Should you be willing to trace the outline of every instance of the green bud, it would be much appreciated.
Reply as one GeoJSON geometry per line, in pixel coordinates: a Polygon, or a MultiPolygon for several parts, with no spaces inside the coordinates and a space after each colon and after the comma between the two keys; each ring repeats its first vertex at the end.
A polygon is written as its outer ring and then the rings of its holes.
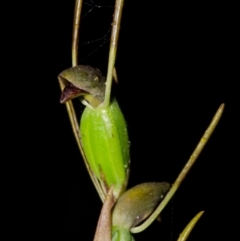
{"type": "Polygon", "coordinates": [[[114,196],[118,197],[120,193],[126,189],[130,156],[129,155],[129,145],[128,134],[124,117],[115,98],[113,99],[109,106],[105,108],[100,107],[95,109],[87,106],[84,111],[81,118],[80,127],[81,138],[84,151],[85,154],[90,167],[95,176],[99,179],[102,186],[108,188],[114,185],[114,196]]]}

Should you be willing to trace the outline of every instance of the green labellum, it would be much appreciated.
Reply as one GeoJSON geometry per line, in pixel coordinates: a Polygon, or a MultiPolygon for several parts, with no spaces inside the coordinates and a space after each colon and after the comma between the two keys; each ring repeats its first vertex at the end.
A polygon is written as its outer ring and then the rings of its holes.
{"type": "Polygon", "coordinates": [[[90,107],[86,107],[82,115],[80,125],[80,130],[83,147],[86,157],[91,169],[103,185],[108,188],[114,184],[114,194],[117,198],[121,192],[125,190],[127,182],[127,177],[129,162],[129,142],[125,119],[115,98],[113,100],[107,108],[100,108],[94,109],[90,107]]]}

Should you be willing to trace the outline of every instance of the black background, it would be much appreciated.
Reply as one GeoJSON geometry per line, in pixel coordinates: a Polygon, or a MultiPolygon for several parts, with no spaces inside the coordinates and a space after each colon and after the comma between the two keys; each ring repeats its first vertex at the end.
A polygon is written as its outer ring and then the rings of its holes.
{"type": "MultiPolygon", "coordinates": [[[[131,172],[129,187],[145,182],[154,181],[166,181],[173,183],[221,103],[226,103],[225,112],[215,132],[201,155],[178,191],[174,199],[163,212],[161,223],[155,222],[144,232],[135,236],[137,241],[144,240],[175,240],[188,222],[198,211],[205,210],[204,214],[188,240],[211,240],[220,238],[231,239],[239,232],[233,224],[237,224],[238,166],[239,157],[238,152],[239,141],[238,137],[239,93],[238,83],[239,79],[237,59],[238,47],[235,6],[225,5],[171,3],[167,4],[138,1],[125,1],[116,65],[119,81],[116,92],[119,103],[127,121],[131,143],[131,172]]],[[[16,24],[14,61],[23,67],[16,82],[21,79],[21,98],[11,107],[18,113],[20,128],[18,152],[23,162],[16,164],[15,169],[22,168],[24,173],[19,180],[25,180],[21,197],[29,211],[29,223],[21,230],[23,237],[37,238],[42,235],[45,240],[92,240],[101,206],[100,201],[89,178],[74,139],[64,105],[59,104],[60,91],[56,76],[63,70],[71,66],[71,41],[74,1],[52,1],[23,6],[16,24]],[[19,103],[23,105],[20,112],[19,103]],[[30,73],[25,77],[24,72],[30,73]]],[[[99,47],[99,42],[94,45],[82,45],[84,42],[102,37],[110,27],[113,8],[96,8],[81,22],[79,58],[81,64],[88,64],[99,68],[106,74],[109,41],[90,56],[89,53],[99,47]]],[[[112,6],[114,1],[102,1],[101,6],[112,6]]],[[[76,103],[80,115],[84,108],[76,103]]],[[[84,4],[84,12],[88,11],[88,6],[84,4]]]]}

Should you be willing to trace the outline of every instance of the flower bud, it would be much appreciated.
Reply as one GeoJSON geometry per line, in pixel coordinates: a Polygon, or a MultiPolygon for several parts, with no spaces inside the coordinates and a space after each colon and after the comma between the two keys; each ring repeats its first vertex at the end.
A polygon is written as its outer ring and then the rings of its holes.
{"type": "Polygon", "coordinates": [[[103,103],[105,94],[105,79],[99,70],[90,66],[80,65],[65,70],[58,75],[59,80],[66,85],[63,91],[60,102],[63,103],[74,98],[79,97],[82,102],[86,107],[81,117],[80,126],[80,132],[83,149],[88,163],[92,172],[98,179],[105,193],[107,193],[109,188],[113,185],[115,190],[113,192],[116,199],[124,189],[126,189],[130,156],[129,155],[129,142],[125,119],[120,109],[116,99],[113,98],[108,107],[103,107],[101,104],[103,103]]]}

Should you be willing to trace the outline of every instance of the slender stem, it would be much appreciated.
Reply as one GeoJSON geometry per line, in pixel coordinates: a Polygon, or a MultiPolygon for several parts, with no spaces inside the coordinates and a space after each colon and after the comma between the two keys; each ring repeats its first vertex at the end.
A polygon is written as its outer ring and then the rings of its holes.
{"type": "Polygon", "coordinates": [[[78,63],[78,52],[79,34],[80,19],[81,15],[82,3],[83,1],[81,0],[76,0],[75,4],[74,17],[73,28],[72,45],[72,66],[76,66],[78,63]]]}
{"type": "Polygon", "coordinates": [[[175,193],[182,182],[193,165],[203,149],[210,137],[218,123],[220,119],[224,109],[224,104],[221,104],[207,129],[190,157],[188,161],[177,178],[172,187],[163,200],[157,208],[147,220],[141,225],[137,227],[132,228],[131,231],[133,233],[137,233],[142,231],[148,227],[157,217],[161,212],[170,200],[175,193]]]}
{"type": "MultiPolygon", "coordinates": [[[[86,167],[92,181],[96,189],[97,190],[101,200],[104,201],[106,195],[97,179],[93,174],[89,166],[84,153],[80,137],[79,127],[79,123],[76,117],[76,114],[72,101],[69,101],[65,103],[70,121],[75,138],[80,151],[84,161],[86,167]]],[[[73,30],[72,51],[72,65],[75,66],[78,64],[78,45],[79,33],[80,19],[82,4],[82,0],[76,0],[74,14],[73,30]]],[[[65,85],[60,79],[59,82],[61,90],[65,89],[65,85]]]]}
{"type": "Polygon", "coordinates": [[[106,107],[109,105],[111,92],[112,81],[113,75],[113,71],[115,63],[117,48],[118,39],[119,35],[120,25],[122,13],[123,6],[124,0],[116,0],[115,4],[114,17],[113,16],[112,31],[111,35],[110,48],[109,55],[108,68],[106,84],[105,98],[104,103],[104,107],[106,107]]]}
{"type": "MultiPolygon", "coordinates": [[[[96,177],[92,172],[89,166],[85,155],[83,149],[80,137],[79,124],[77,120],[76,115],[72,101],[66,103],[67,105],[67,109],[71,109],[68,112],[69,116],[73,130],[75,138],[77,141],[78,146],[84,161],[86,167],[92,181],[103,203],[106,194],[105,194],[101,187],[101,186],[96,177]],[[74,124],[72,120],[72,118],[74,120],[74,124]]],[[[76,0],[75,4],[74,17],[73,26],[72,47],[72,66],[74,66],[78,65],[78,54],[79,34],[80,21],[82,5],[83,0],[76,0]]]]}

